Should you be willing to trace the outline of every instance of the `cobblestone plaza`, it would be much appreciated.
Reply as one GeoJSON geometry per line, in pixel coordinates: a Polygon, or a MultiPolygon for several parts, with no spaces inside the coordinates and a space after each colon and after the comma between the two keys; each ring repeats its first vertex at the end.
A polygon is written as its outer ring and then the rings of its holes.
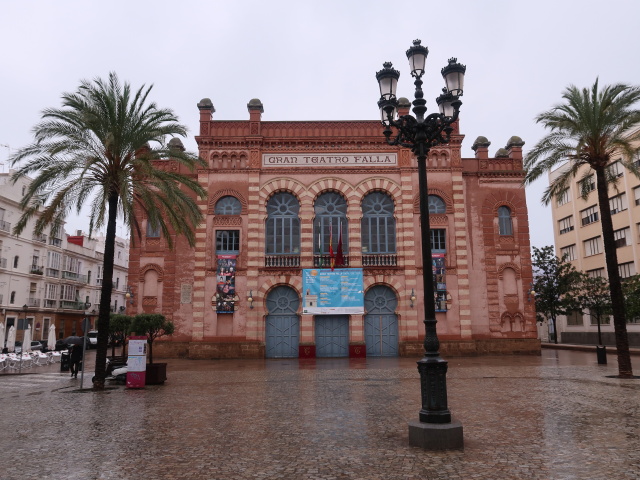
{"type": "MultiPolygon", "coordinates": [[[[409,446],[407,421],[416,420],[420,406],[419,378],[414,359],[168,360],[168,381],[162,386],[149,386],[143,390],[130,390],[114,385],[105,392],[90,391],[90,371],[84,379],[85,390],[79,390],[80,382],[59,371],[59,365],[33,368],[23,375],[0,374],[0,480],[53,479],[315,479],[391,480],[396,479],[640,479],[640,381],[611,378],[618,372],[614,354],[609,354],[609,366],[597,366],[595,353],[543,350],[541,356],[514,356],[449,358],[448,390],[451,413],[464,424],[464,451],[429,452],[409,446]]],[[[635,371],[640,370],[640,356],[633,357],[635,371]]]]}

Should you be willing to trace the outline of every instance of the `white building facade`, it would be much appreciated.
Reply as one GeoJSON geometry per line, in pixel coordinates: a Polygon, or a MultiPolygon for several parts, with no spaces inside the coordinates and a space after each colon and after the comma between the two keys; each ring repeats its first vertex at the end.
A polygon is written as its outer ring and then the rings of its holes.
{"type": "MultiPolygon", "coordinates": [[[[13,235],[12,231],[22,214],[19,203],[27,188],[30,179],[22,179],[14,185],[10,179],[11,173],[0,173],[0,321],[5,327],[5,338],[1,339],[3,348],[10,326],[17,328],[17,340],[22,340],[25,329],[31,327],[33,340],[47,340],[51,324],[56,326],[56,338],[82,333],[82,319],[89,318],[92,329],[96,322],[102,282],[104,238],[90,238],[79,231],[74,235],[67,235],[62,226],[57,234],[51,231],[39,236],[33,234],[35,219],[30,222],[20,235],[13,235]]],[[[128,241],[117,238],[111,304],[112,311],[122,313],[126,312],[126,298],[128,274],[128,241]]]]}

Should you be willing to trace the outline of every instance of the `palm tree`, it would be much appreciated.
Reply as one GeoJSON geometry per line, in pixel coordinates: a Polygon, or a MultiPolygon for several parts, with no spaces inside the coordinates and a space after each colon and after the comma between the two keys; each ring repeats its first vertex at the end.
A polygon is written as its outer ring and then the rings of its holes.
{"type": "MultiPolygon", "coordinates": [[[[640,173],[633,162],[640,152],[640,129],[632,130],[640,121],[640,111],[634,106],[640,98],[640,87],[619,84],[607,86],[599,90],[597,79],[590,89],[585,88],[581,90],[574,86],[569,86],[562,95],[564,102],[537,116],[536,121],[551,131],[525,156],[524,165],[526,171],[525,184],[529,184],[554,168],[557,164],[568,161],[567,168],[548,186],[541,199],[546,205],[554,198],[559,198],[584,165],[588,167],[581,179],[586,179],[595,172],[607,271],[609,279],[618,359],[619,377],[633,377],[625,318],[624,301],[619,273],[608,192],[609,184],[615,182],[615,176],[607,167],[613,159],[622,156],[621,164],[640,178],[640,173]]],[[[590,192],[583,188],[582,194],[585,199],[590,192]]]]}
{"type": "Polygon", "coordinates": [[[116,73],[110,73],[107,80],[82,81],[76,92],[62,94],[62,108],[44,109],[41,121],[34,128],[34,142],[11,157],[11,165],[20,165],[12,176],[13,181],[32,173],[36,175],[21,202],[23,213],[13,231],[19,235],[31,218],[35,218],[35,234],[41,234],[46,226],[51,226],[54,231],[62,224],[66,215],[74,208],[79,214],[82,207],[89,201],[89,234],[106,224],[103,279],[98,318],[98,332],[94,389],[104,389],[113,271],[116,220],[118,216],[139,237],[141,233],[140,218],[144,215],[152,227],[160,230],[171,248],[173,235],[184,235],[192,247],[195,242],[195,227],[203,220],[195,196],[205,197],[206,193],[194,177],[179,173],[177,168],[170,168],[165,160],[170,159],[192,171],[205,163],[196,155],[186,152],[177,137],[165,144],[167,137],[186,136],[186,129],[170,109],[161,109],[147,99],[152,87],[143,86],[134,92],[127,82],[121,85],[116,73]]]}

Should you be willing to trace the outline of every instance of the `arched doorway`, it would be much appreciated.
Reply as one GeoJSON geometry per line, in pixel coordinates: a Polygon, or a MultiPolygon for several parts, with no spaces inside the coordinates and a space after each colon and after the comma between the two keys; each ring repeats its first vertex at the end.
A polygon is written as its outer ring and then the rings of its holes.
{"type": "Polygon", "coordinates": [[[268,293],[266,301],[268,313],[266,320],[266,358],[297,358],[299,355],[299,317],[297,313],[299,307],[300,301],[298,294],[293,288],[286,286],[279,286],[268,293]]]}
{"type": "Polygon", "coordinates": [[[389,287],[382,285],[375,285],[366,292],[364,301],[365,307],[365,336],[366,352],[367,356],[398,356],[398,320],[395,312],[397,307],[398,301],[394,291],[389,287]]]}

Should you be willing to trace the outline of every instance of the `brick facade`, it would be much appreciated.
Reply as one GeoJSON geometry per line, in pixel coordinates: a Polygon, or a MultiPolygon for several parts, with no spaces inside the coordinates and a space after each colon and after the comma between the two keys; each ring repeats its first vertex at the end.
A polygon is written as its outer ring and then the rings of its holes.
{"type": "MultiPolygon", "coordinates": [[[[156,343],[158,355],[200,358],[265,357],[267,298],[274,288],[285,284],[302,295],[302,269],[314,267],[314,202],[323,192],[338,192],[347,202],[349,267],[363,268],[365,292],[374,285],[386,285],[397,299],[398,355],[421,356],[424,331],[423,320],[417,164],[409,149],[387,146],[378,121],[261,121],[262,105],[256,99],[249,103],[249,121],[212,120],[213,106],[206,98],[198,104],[200,112],[199,153],[209,166],[193,175],[209,190],[209,198],[199,204],[207,219],[196,232],[197,246],[191,249],[183,238],[175,238],[176,247],[169,251],[162,240],[144,238],[131,248],[130,283],[143,294],[135,296],[137,310],[161,312],[176,323],[176,333],[167,341],[156,343]],[[280,191],[294,195],[300,206],[300,265],[275,267],[265,264],[265,228],[267,200],[280,191]],[[393,199],[396,230],[396,265],[363,266],[361,234],[362,198],[372,191],[384,192],[393,199]],[[216,314],[216,230],[239,230],[240,246],[236,269],[236,312],[216,314]],[[325,155],[355,155],[364,154],[394,154],[398,161],[392,165],[342,165],[311,163],[303,167],[284,163],[276,166],[263,165],[263,156],[321,157],[325,155]],[[215,202],[226,196],[234,196],[242,206],[239,215],[215,215],[215,202]],[[410,297],[413,290],[417,299],[412,307],[410,297]],[[190,299],[183,294],[191,289],[190,299]],[[253,308],[247,298],[251,293],[253,308]]],[[[523,181],[521,140],[514,136],[498,158],[488,158],[488,141],[480,137],[474,145],[475,158],[461,158],[462,136],[457,123],[449,145],[432,149],[427,161],[429,194],[439,196],[447,206],[444,213],[431,215],[431,227],[446,230],[446,278],[448,311],[436,313],[443,354],[458,355],[497,353],[539,353],[533,304],[527,302],[527,290],[532,280],[527,209],[523,181]],[[503,206],[510,208],[512,231],[507,236],[499,233],[497,210],[503,206]]],[[[302,315],[299,308],[299,357],[315,356],[315,316],[302,315]]],[[[365,349],[365,315],[349,315],[349,356],[362,356],[365,349]]]]}

